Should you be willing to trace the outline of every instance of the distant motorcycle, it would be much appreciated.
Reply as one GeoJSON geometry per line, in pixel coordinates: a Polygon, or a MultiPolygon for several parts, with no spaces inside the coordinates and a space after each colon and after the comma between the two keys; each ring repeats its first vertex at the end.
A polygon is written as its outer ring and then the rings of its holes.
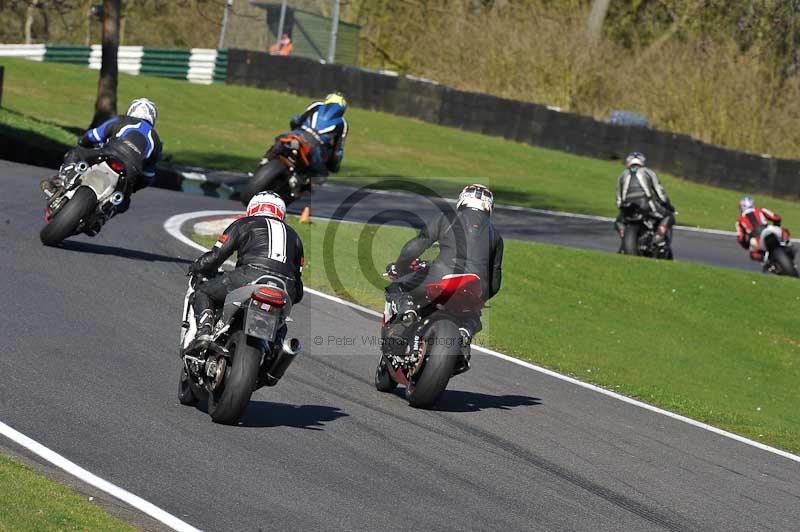
{"type": "MultiPolygon", "coordinates": [[[[486,303],[482,300],[480,278],[474,274],[453,274],[427,285],[425,301],[418,307],[416,316],[412,319],[398,315],[396,308],[386,309],[381,330],[381,345],[382,353],[375,375],[375,388],[382,392],[391,392],[399,384],[406,385],[406,398],[411,406],[425,408],[433,406],[444,391],[451,377],[470,370],[470,338],[460,328],[465,316],[476,314],[486,303]]],[[[416,270],[423,273],[428,267],[427,262],[420,262],[416,270]]]]}
{"type": "Polygon", "coordinates": [[[50,246],[57,245],[70,236],[83,233],[93,236],[97,234],[102,226],[117,213],[117,209],[129,194],[132,184],[126,173],[125,165],[118,160],[108,156],[100,156],[91,163],[83,162],[63,166],[59,174],[64,184],[48,198],[45,210],[45,225],[40,232],[41,243],[50,246]]]}
{"type": "Polygon", "coordinates": [[[761,232],[757,248],[765,252],[762,261],[762,267],[764,271],[779,275],[798,276],[798,270],[795,264],[795,252],[790,240],[779,226],[771,225],[767,225],[761,232]]]}
{"type": "Polygon", "coordinates": [[[671,247],[670,239],[668,238],[665,246],[658,246],[655,240],[658,224],[656,220],[640,210],[636,204],[625,204],[622,208],[621,251],[627,255],[635,255],[660,259],[673,260],[674,256],[671,247]]]}
{"type": "Polygon", "coordinates": [[[243,414],[254,391],[265,386],[275,386],[300,352],[300,342],[296,338],[288,339],[286,323],[289,319],[292,304],[284,280],[270,275],[264,275],[250,284],[233,291],[226,297],[222,310],[218,314],[213,333],[213,342],[206,348],[193,346],[197,325],[191,303],[196,287],[203,279],[192,275],[185,298],[180,339],[180,356],[182,363],[179,380],[179,401],[185,405],[196,405],[200,399],[207,399],[208,412],[214,422],[225,424],[236,424],[243,414]]]}
{"type": "Polygon", "coordinates": [[[263,191],[270,190],[279,194],[287,205],[297,199],[305,192],[311,190],[312,184],[316,182],[323,182],[324,178],[320,180],[316,180],[310,171],[311,159],[311,152],[321,143],[311,132],[304,130],[297,130],[290,133],[276,137],[275,143],[265,155],[251,178],[243,187],[240,199],[245,206],[255,194],[263,191]]]}

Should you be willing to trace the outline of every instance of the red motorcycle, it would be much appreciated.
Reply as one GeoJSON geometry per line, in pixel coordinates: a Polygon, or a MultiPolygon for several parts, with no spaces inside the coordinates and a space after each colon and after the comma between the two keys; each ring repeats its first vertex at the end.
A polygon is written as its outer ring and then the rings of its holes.
{"type": "MultiPolygon", "coordinates": [[[[399,315],[396,304],[388,300],[382,321],[381,338],[382,355],[375,373],[375,387],[382,392],[392,392],[399,383],[406,386],[406,398],[411,406],[425,408],[433,406],[444,391],[451,377],[470,370],[470,335],[462,326],[466,319],[474,318],[485,305],[482,297],[480,277],[474,274],[451,274],[425,286],[425,299],[416,305],[414,311],[399,315]]],[[[415,274],[422,274],[428,270],[427,262],[419,262],[415,274]]],[[[397,280],[395,276],[389,274],[390,279],[397,280]]]]}
{"type": "Polygon", "coordinates": [[[258,168],[249,181],[243,187],[240,198],[243,204],[247,205],[251,198],[259,192],[270,190],[280,195],[287,205],[301,196],[303,192],[310,190],[313,180],[310,170],[312,150],[316,148],[320,142],[312,133],[305,130],[297,130],[285,135],[278,136],[273,146],[267,151],[258,168]]]}

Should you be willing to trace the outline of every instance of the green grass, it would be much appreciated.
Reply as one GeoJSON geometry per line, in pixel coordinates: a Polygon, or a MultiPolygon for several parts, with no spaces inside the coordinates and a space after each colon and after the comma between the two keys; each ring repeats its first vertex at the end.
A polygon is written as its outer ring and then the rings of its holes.
{"type": "MultiPolygon", "coordinates": [[[[797,311],[800,307],[800,287],[797,280],[679,262],[666,262],[510,240],[506,242],[502,290],[484,313],[484,330],[477,339],[483,345],[605,387],[768,444],[799,452],[800,448],[800,415],[797,384],[800,380],[800,334],[797,328],[797,311]]],[[[410,229],[317,221],[310,225],[299,225],[294,218],[291,222],[303,239],[306,251],[305,284],[379,310],[383,306],[382,289],[386,282],[379,275],[386,263],[395,259],[403,242],[413,234],[410,229]]],[[[196,237],[206,246],[213,245],[214,237],[196,237]]],[[[473,371],[481,371],[479,362],[473,371]]]]}
{"type": "Polygon", "coordinates": [[[74,491],[67,487],[49,480],[38,474],[31,468],[7,457],[0,456],[0,516],[0,531],[18,532],[27,531],[121,531],[133,531],[134,528],[108,515],[74,491]]]}
{"type": "MultiPolygon", "coordinates": [[[[615,179],[621,168],[618,163],[596,160],[386,114],[351,107],[347,116],[352,128],[341,173],[334,181],[379,186],[382,177],[407,177],[442,194],[452,195],[467,182],[486,181],[495,191],[500,203],[611,216],[615,215],[614,196],[615,179]]],[[[306,107],[308,99],[271,91],[224,85],[202,86],[174,80],[121,74],[119,89],[121,108],[133,97],[147,95],[160,105],[159,133],[173,162],[222,169],[251,170],[275,135],[287,130],[289,117],[306,107]]],[[[3,105],[17,112],[76,132],[87,126],[92,116],[98,72],[81,67],[3,59],[6,68],[3,105]]],[[[679,212],[679,224],[722,229],[732,229],[740,193],[701,185],[663,175],[663,181],[679,212]]],[[[800,203],[770,198],[765,202],[792,224],[800,226],[800,203]]]]}
{"type": "Polygon", "coordinates": [[[47,122],[45,122],[5,109],[0,109],[0,131],[9,131],[13,130],[29,132],[31,136],[36,136],[50,140],[55,144],[72,145],[75,141],[75,136],[62,128],[47,122]]]}

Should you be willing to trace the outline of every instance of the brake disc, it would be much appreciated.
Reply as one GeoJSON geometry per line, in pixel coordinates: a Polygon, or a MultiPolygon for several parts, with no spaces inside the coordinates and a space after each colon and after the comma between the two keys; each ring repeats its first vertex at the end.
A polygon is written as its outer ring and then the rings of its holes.
{"type": "Polygon", "coordinates": [[[207,360],[206,365],[206,374],[209,379],[208,384],[209,389],[213,391],[222,383],[227,365],[227,360],[223,355],[218,357],[207,360]]]}

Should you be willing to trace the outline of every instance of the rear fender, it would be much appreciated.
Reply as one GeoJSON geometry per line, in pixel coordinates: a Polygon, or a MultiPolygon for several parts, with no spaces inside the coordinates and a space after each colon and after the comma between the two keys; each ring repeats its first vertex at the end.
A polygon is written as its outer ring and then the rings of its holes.
{"type": "Polygon", "coordinates": [[[241,310],[245,303],[249,302],[251,294],[254,290],[253,285],[246,285],[230,292],[226,297],[223,308],[222,322],[229,323],[233,317],[235,313],[241,310]]]}
{"type": "Polygon", "coordinates": [[[110,168],[105,161],[91,167],[81,178],[81,185],[92,189],[95,193],[98,199],[98,203],[105,201],[115,190],[120,176],[110,168]]]}
{"type": "Polygon", "coordinates": [[[783,233],[780,227],[773,225],[769,225],[763,229],[761,233],[759,243],[761,248],[770,251],[774,250],[776,247],[780,246],[783,239],[783,233]]]}

